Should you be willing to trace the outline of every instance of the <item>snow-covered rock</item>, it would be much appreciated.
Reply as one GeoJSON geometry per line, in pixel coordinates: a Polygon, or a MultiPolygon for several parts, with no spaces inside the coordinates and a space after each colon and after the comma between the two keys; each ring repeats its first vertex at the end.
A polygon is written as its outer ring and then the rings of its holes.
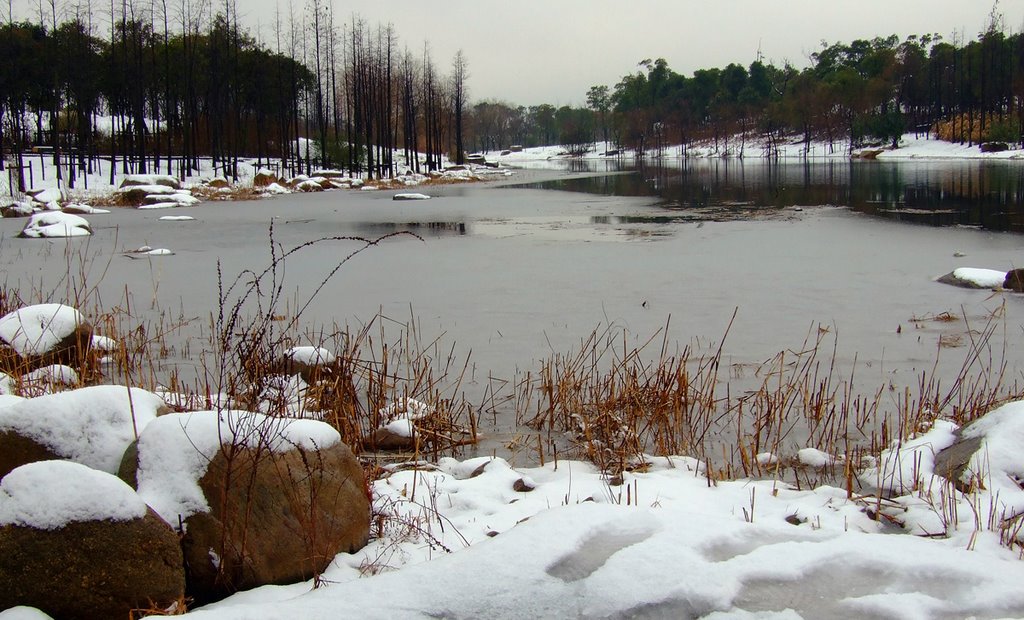
{"type": "Polygon", "coordinates": [[[88,222],[82,217],[57,211],[50,211],[34,214],[18,236],[25,238],[57,238],[83,236],[91,235],[92,231],[88,222]]]}
{"type": "Polygon", "coordinates": [[[58,618],[129,618],[135,609],[166,609],[184,597],[184,574],[177,534],[153,513],[129,486],[114,476],[72,462],[50,461],[19,466],[0,481],[0,608],[24,605],[43,609],[58,618]]]}
{"type": "Polygon", "coordinates": [[[287,583],[311,577],[330,563],[339,552],[353,552],[365,544],[369,531],[369,506],[360,465],[334,428],[322,422],[274,418],[255,413],[236,411],[206,411],[163,416],[151,423],[139,437],[136,462],[126,461],[121,477],[136,481],[139,495],[166,520],[184,524],[184,546],[191,596],[200,602],[214,601],[234,591],[270,583],[287,583]]]}
{"type": "Polygon", "coordinates": [[[978,268],[962,267],[936,279],[938,282],[968,288],[989,289],[1002,287],[1006,276],[1006,271],[978,268]]]}
{"type": "Polygon", "coordinates": [[[398,193],[393,196],[393,200],[400,201],[428,200],[431,198],[430,196],[425,194],[419,193],[398,193]]]}
{"type": "Polygon", "coordinates": [[[263,193],[278,195],[291,193],[291,190],[283,186],[278,183],[271,183],[263,188],[263,193]]]}
{"type": "Polygon", "coordinates": [[[117,477],[74,462],[57,460],[25,464],[11,471],[0,480],[0,526],[14,525],[52,531],[73,522],[106,520],[125,521],[144,517],[148,507],[132,488],[117,477]]]}
{"type": "Polygon", "coordinates": [[[110,214],[110,210],[94,207],[86,204],[74,203],[70,203],[63,206],[61,209],[64,213],[82,215],[110,214]]]}
{"type": "Polygon", "coordinates": [[[57,188],[45,188],[47,189],[35,190],[28,192],[34,202],[44,205],[51,203],[60,203],[67,199],[63,191],[57,188]]]}
{"type": "Polygon", "coordinates": [[[188,221],[193,221],[196,219],[191,216],[160,216],[159,221],[181,222],[188,221]]]}
{"type": "Polygon", "coordinates": [[[125,450],[142,430],[167,408],[157,395],[138,388],[129,389],[122,386],[102,385],[37,397],[0,409],[0,476],[23,463],[39,460],[38,455],[48,452],[48,458],[66,459],[109,473],[117,473],[125,450]]]}
{"type": "Polygon", "coordinates": [[[35,211],[34,206],[28,202],[20,201],[22,202],[12,202],[0,207],[0,212],[4,218],[11,218],[30,217],[35,211]]]}
{"type": "Polygon", "coordinates": [[[77,337],[88,335],[91,340],[91,328],[83,316],[75,309],[69,306],[51,303],[27,306],[11,312],[0,318],[0,341],[24,359],[55,354],[78,345],[86,344],[89,340],[79,343],[77,337]]]}
{"type": "Polygon", "coordinates": [[[161,186],[176,190],[181,188],[181,184],[176,177],[168,175],[154,174],[135,174],[127,176],[123,179],[120,185],[122,188],[139,186],[143,187],[152,186],[161,186]]]}

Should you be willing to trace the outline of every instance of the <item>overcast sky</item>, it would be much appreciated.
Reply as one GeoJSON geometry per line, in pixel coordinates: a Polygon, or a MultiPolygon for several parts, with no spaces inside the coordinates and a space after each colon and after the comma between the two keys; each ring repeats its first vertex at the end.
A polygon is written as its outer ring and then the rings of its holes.
{"type": "MultiPolygon", "coordinates": [[[[428,41],[437,67],[447,72],[455,52],[461,48],[469,60],[471,100],[496,99],[518,104],[583,104],[588,87],[602,83],[611,87],[643,59],[665,58],[673,70],[688,75],[698,68],[722,67],[733,61],[749,66],[760,50],[764,58],[780,65],[787,61],[802,69],[823,40],[831,43],[878,36],[938,33],[950,41],[956,32],[972,39],[986,26],[994,3],[986,0],[420,0],[333,0],[338,19],[348,19],[354,12],[372,23],[393,23],[402,43],[418,53],[428,41]]],[[[276,7],[284,14],[302,15],[306,0],[237,0],[240,16],[253,30],[260,29],[265,40],[272,41],[276,7]]],[[[1024,0],[1000,0],[997,11],[1003,15],[1007,30],[1019,33],[1024,25],[1024,0]]],[[[20,0],[23,10],[34,12],[39,0],[20,0]]],[[[95,0],[94,6],[110,5],[108,0],[95,0]]],[[[179,5],[183,0],[169,0],[168,5],[179,5]]],[[[211,0],[215,7],[224,0],[211,0]]]]}

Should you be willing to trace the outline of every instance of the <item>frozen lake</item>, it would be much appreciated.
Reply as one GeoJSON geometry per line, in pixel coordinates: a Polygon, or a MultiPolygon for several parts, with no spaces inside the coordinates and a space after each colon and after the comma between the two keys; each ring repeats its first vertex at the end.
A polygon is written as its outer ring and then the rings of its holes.
{"type": "MultiPolygon", "coordinates": [[[[393,191],[293,194],[258,201],[205,203],[195,207],[155,211],[119,210],[89,218],[96,233],[86,240],[16,240],[24,220],[1,220],[0,270],[7,287],[63,296],[68,272],[76,282],[84,272],[101,308],[127,308],[142,321],[190,321],[184,330],[167,338],[171,349],[160,364],[187,377],[197,363],[197,341],[184,345],[186,334],[206,333],[217,304],[217,268],[229,279],[247,269],[262,270],[270,261],[269,227],[273,223],[274,241],[286,250],[324,236],[378,237],[403,230],[419,235],[393,237],[349,260],[322,290],[301,321],[308,330],[359,327],[379,313],[403,323],[414,318],[421,341],[438,339],[472,365],[462,389],[475,401],[492,377],[511,378],[516,370],[535,370],[540,359],[570,349],[596,329],[607,329],[635,345],[669,324],[669,343],[707,353],[718,346],[735,311],[722,356],[739,391],[755,367],[783,350],[799,351],[806,339],[827,331],[829,353],[836,337],[840,375],[854,372],[866,390],[913,385],[933,366],[942,339],[939,376],[954,377],[970,347],[969,329],[980,331],[991,314],[1000,315],[991,353],[1007,356],[1009,382],[1024,378],[1024,296],[948,287],[932,280],[962,265],[1004,270],[1021,264],[1024,238],[1014,232],[1020,194],[1018,165],[1001,163],[994,182],[973,163],[826,164],[765,166],[762,162],[699,162],[685,167],[622,173],[519,171],[508,184],[447,185],[416,189],[434,197],[427,201],[392,201],[393,191]],[[143,245],[173,250],[174,256],[134,259],[122,254],[143,245]],[[943,313],[962,317],[955,322],[913,321],[943,313]],[[985,183],[1003,198],[987,210],[985,183]],[[195,221],[160,221],[167,215],[191,215],[195,221]]],[[[358,242],[330,241],[308,247],[286,261],[283,291],[287,299],[304,299],[358,242]]]]}

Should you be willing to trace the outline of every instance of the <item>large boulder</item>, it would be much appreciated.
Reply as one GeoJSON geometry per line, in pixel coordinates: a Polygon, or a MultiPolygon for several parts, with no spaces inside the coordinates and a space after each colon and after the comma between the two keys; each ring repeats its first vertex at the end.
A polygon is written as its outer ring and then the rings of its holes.
{"type": "Polygon", "coordinates": [[[256,187],[267,187],[273,184],[281,183],[282,180],[274,173],[268,170],[260,168],[262,169],[257,170],[253,178],[253,185],[256,187]]]}
{"type": "Polygon", "coordinates": [[[1007,403],[955,431],[956,441],[936,454],[934,464],[935,473],[946,478],[962,491],[968,492],[980,486],[999,493],[1000,502],[1016,504],[1020,509],[1024,509],[1024,491],[1021,484],[1024,479],[1024,424],[1024,401],[1007,403]]]}
{"type": "Polygon", "coordinates": [[[177,193],[177,190],[166,185],[153,184],[151,185],[133,185],[123,186],[115,192],[115,196],[120,204],[134,206],[140,206],[148,196],[163,195],[168,196],[177,193]]]}
{"type": "Polygon", "coordinates": [[[111,475],[63,460],[25,465],[11,472],[0,483],[0,610],[17,606],[34,607],[60,620],[129,618],[135,610],[175,610],[184,600],[184,573],[182,555],[176,534],[167,523],[158,517],[127,484],[111,475]]]}
{"type": "Polygon", "coordinates": [[[38,304],[17,309],[0,318],[0,372],[23,372],[55,363],[61,363],[76,366],[81,365],[92,342],[93,328],[76,309],[61,304],[38,304]]]}
{"type": "Polygon", "coordinates": [[[119,386],[101,385],[29,399],[0,408],[0,477],[23,464],[44,460],[67,459],[112,474],[117,472],[126,449],[152,420],[169,409],[161,398],[142,389],[119,386]]]}
{"type": "Polygon", "coordinates": [[[341,442],[338,432],[323,422],[274,418],[255,413],[206,411],[168,415],[153,421],[141,435],[136,448],[127,452],[120,471],[121,478],[136,485],[140,494],[166,521],[183,524],[182,544],[187,569],[190,597],[200,603],[216,601],[236,591],[268,584],[285,584],[309,579],[322,572],[339,552],[353,552],[366,544],[369,532],[370,505],[362,470],[350,449],[341,442]]]}

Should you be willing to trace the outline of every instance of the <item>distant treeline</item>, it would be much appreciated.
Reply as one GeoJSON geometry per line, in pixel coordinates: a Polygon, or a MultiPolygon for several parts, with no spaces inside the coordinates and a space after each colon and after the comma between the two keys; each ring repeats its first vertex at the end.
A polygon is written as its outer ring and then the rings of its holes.
{"type": "Polygon", "coordinates": [[[321,167],[343,168],[373,176],[391,176],[398,170],[393,152],[405,151],[409,168],[437,168],[444,154],[461,160],[462,116],[466,98],[467,61],[460,51],[454,58],[450,72],[438,72],[426,47],[418,53],[400,47],[393,27],[370,26],[357,16],[340,25],[324,0],[308,0],[305,9],[276,20],[272,45],[258,41],[238,23],[236,1],[225,0],[216,13],[205,3],[111,2],[110,13],[95,21],[91,14],[60,15],[56,2],[42,3],[36,22],[8,20],[0,26],[0,167],[6,163],[20,170],[23,154],[32,150],[51,153],[66,184],[73,186],[75,177],[92,170],[97,157],[112,158],[123,172],[163,172],[180,175],[199,169],[199,157],[212,157],[216,168],[227,176],[237,176],[240,157],[252,157],[291,174],[321,167]]]}
{"type": "Polygon", "coordinates": [[[945,41],[939,35],[911,36],[901,42],[897,36],[825,45],[811,57],[812,65],[800,71],[789,65],[779,67],[759,59],[746,67],[738,64],[696,71],[690,78],[672,71],[663,59],[642,61],[640,71],[623,77],[614,87],[596,86],[588,91],[586,108],[537,106],[526,109],[499,102],[482,102],[473,107],[473,143],[480,149],[502,148],[509,144],[563,144],[569,151],[585,149],[597,139],[610,140],[624,148],[651,149],[710,140],[734,155],[742,155],[748,138],[757,137],[769,154],[783,140],[846,142],[853,146],[894,143],[905,131],[934,132],[944,139],[966,143],[991,142],[1020,143],[1024,126],[1024,34],[1006,35],[1000,15],[991,15],[987,29],[971,42],[945,41]]]}

